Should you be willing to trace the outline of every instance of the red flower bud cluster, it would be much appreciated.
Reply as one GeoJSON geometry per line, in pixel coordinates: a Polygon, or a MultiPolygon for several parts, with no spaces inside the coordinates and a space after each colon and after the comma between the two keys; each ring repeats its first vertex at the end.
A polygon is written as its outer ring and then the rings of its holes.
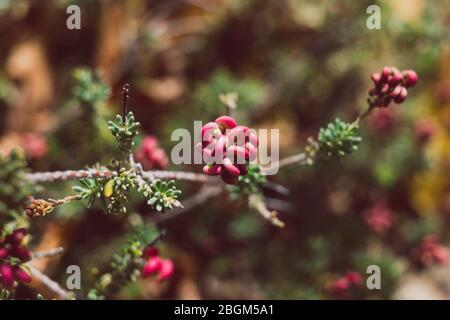
{"type": "Polygon", "coordinates": [[[174,265],[171,259],[161,259],[159,256],[159,252],[154,246],[150,246],[143,250],[143,258],[147,259],[146,263],[143,268],[141,272],[142,277],[146,278],[154,274],[158,273],[158,281],[162,282],[168,279],[173,275],[174,269],[174,265]]]}
{"type": "Polygon", "coordinates": [[[168,158],[165,151],[159,147],[158,141],[156,137],[151,135],[144,136],[144,138],[140,146],[135,153],[136,160],[140,162],[145,170],[158,169],[164,169],[168,167],[168,158]]]}
{"type": "Polygon", "coordinates": [[[405,101],[408,93],[407,88],[412,87],[418,82],[418,76],[414,70],[408,70],[401,72],[396,67],[384,67],[381,72],[376,72],[372,74],[371,78],[375,85],[375,87],[369,91],[370,98],[368,100],[371,107],[387,107],[392,100],[396,103],[401,103],[405,101]]]}
{"type": "Polygon", "coordinates": [[[329,292],[336,295],[341,295],[347,293],[350,289],[355,288],[360,286],[362,282],[362,277],[359,272],[353,271],[349,271],[346,275],[335,280],[330,283],[329,288],[329,292]]]}
{"type": "Polygon", "coordinates": [[[392,213],[390,209],[384,202],[381,201],[371,208],[367,209],[364,214],[365,221],[369,228],[376,233],[382,233],[390,229],[393,223],[393,218],[392,213]]]}
{"type": "Polygon", "coordinates": [[[11,234],[3,238],[0,238],[0,278],[3,285],[6,289],[11,289],[16,281],[27,283],[31,282],[31,277],[29,273],[24,270],[16,261],[20,261],[21,263],[25,263],[31,259],[31,252],[23,244],[25,238],[27,234],[26,229],[20,228],[22,229],[17,229],[11,234]]]}
{"type": "Polygon", "coordinates": [[[419,262],[423,266],[428,267],[434,264],[440,265],[444,264],[448,261],[449,255],[448,248],[441,244],[438,239],[436,235],[428,235],[423,239],[421,244],[413,251],[413,255],[419,262]]]}
{"type": "Polygon", "coordinates": [[[240,175],[246,176],[248,172],[248,163],[256,159],[258,142],[257,136],[246,126],[238,126],[236,121],[232,117],[226,116],[221,116],[213,122],[209,122],[203,126],[201,131],[202,143],[198,143],[198,148],[201,150],[203,158],[206,164],[203,169],[204,173],[210,175],[221,175],[223,181],[228,184],[237,184],[240,175]]]}

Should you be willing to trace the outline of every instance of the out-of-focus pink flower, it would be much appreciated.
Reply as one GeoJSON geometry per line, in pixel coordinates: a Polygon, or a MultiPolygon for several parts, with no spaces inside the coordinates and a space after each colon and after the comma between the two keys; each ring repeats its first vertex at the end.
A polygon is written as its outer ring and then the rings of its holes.
{"type": "Polygon", "coordinates": [[[391,132],[395,127],[398,122],[398,116],[396,110],[392,108],[384,108],[373,114],[369,119],[368,118],[370,127],[378,134],[387,134],[391,132]]]}
{"type": "Polygon", "coordinates": [[[33,159],[37,159],[41,158],[47,154],[48,150],[48,143],[46,138],[42,136],[31,133],[27,133],[24,137],[23,142],[23,147],[28,158],[33,159]]]}
{"type": "Polygon", "coordinates": [[[427,235],[422,241],[420,245],[413,250],[413,255],[420,263],[423,267],[428,267],[434,264],[440,265],[445,264],[448,260],[449,256],[449,252],[448,248],[441,244],[438,239],[436,235],[427,235]]]}
{"type": "Polygon", "coordinates": [[[414,128],[416,139],[419,144],[426,144],[432,137],[436,132],[437,129],[435,124],[432,120],[424,119],[416,122],[414,128]]]}
{"type": "Polygon", "coordinates": [[[332,294],[341,297],[346,297],[349,293],[351,289],[356,288],[360,286],[362,282],[362,277],[360,273],[355,271],[348,271],[346,275],[336,279],[331,282],[328,287],[328,291],[332,294]]]}
{"type": "Polygon", "coordinates": [[[156,137],[151,135],[144,136],[144,138],[139,148],[136,150],[135,155],[136,160],[140,162],[145,170],[158,169],[163,169],[167,168],[169,163],[168,158],[164,150],[159,147],[158,141],[156,137]]]}
{"type": "Polygon", "coordinates": [[[391,228],[393,221],[392,213],[385,202],[381,201],[371,208],[367,209],[364,213],[364,218],[366,223],[371,230],[377,233],[382,233],[391,228]]]}
{"type": "Polygon", "coordinates": [[[348,290],[350,286],[350,284],[347,278],[343,277],[338,279],[337,279],[330,283],[329,287],[329,291],[334,294],[339,294],[344,292],[348,290]]]}
{"type": "Polygon", "coordinates": [[[360,273],[355,271],[350,271],[346,274],[345,278],[349,281],[349,283],[356,286],[361,284],[362,282],[362,277],[360,273]]]}

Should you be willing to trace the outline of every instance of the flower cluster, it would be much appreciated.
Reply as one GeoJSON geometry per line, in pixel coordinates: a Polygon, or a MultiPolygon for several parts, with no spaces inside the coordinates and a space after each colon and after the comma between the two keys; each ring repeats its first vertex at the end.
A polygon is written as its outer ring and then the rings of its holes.
{"type": "Polygon", "coordinates": [[[393,101],[396,103],[401,103],[405,101],[408,93],[407,88],[414,86],[418,80],[418,76],[414,70],[408,70],[401,72],[396,67],[384,67],[381,72],[376,72],[372,74],[371,78],[375,85],[369,92],[370,97],[368,101],[370,107],[386,107],[393,101]]]}
{"type": "Polygon", "coordinates": [[[330,293],[336,295],[342,295],[348,292],[350,289],[355,288],[360,286],[362,282],[362,277],[359,272],[353,271],[349,271],[346,275],[335,280],[331,282],[328,288],[330,293]]]}
{"type": "Polygon", "coordinates": [[[257,136],[246,126],[238,126],[236,121],[232,117],[226,116],[221,116],[213,122],[209,122],[203,126],[201,131],[202,143],[197,144],[202,153],[203,159],[206,164],[203,169],[204,173],[210,175],[220,175],[225,183],[230,184],[236,184],[239,180],[239,176],[245,176],[248,172],[248,163],[256,159],[258,142],[257,136]]]}
{"type": "Polygon", "coordinates": [[[24,270],[23,264],[31,259],[31,253],[25,245],[27,233],[24,228],[14,230],[11,234],[0,237],[0,274],[3,286],[7,289],[11,289],[16,281],[25,283],[29,283],[31,280],[30,274],[24,270]]]}
{"type": "Polygon", "coordinates": [[[434,235],[428,235],[423,239],[421,243],[418,247],[413,250],[413,255],[419,262],[422,266],[426,267],[430,266],[434,264],[440,264],[438,265],[445,264],[448,260],[449,256],[449,252],[447,248],[439,242],[438,238],[434,235]]]}
{"type": "Polygon", "coordinates": [[[158,169],[164,169],[168,167],[168,158],[165,151],[158,146],[158,140],[155,136],[151,135],[144,136],[144,138],[139,148],[135,152],[135,156],[136,160],[140,162],[145,170],[158,169]]]}
{"type": "Polygon", "coordinates": [[[392,227],[393,221],[392,213],[389,207],[385,203],[381,201],[376,204],[371,208],[367,209],[364,213],[365,222],[372,231],[376,233],[382,233],[386,231],[392,227]]]}
{"type": "Polygon", "coordinates": [[[145,264],[141,272],[142,277],[146,278],[153,274],[158,273],[158,280],[161,282],[166,280],[170,278],[174,271],[174,266],[173,262],[169,259],[162,259],[159,257],[159,253],[157,249],[153,246],[149,246],[143,250],[143,258],[147,259],[145,264]]]}

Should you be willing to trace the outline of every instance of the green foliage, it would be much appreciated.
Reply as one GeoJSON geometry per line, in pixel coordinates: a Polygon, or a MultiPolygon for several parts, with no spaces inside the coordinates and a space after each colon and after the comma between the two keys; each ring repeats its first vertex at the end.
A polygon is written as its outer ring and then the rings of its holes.
{"type": "Polygon", "coordinates": [[[240,79],[236,78],[228,71],[224,69],[219,69],[213,73],[211,77],[205,82],[199,85],[195,90],[193,95],[194,99],[194,105],[200,106],[206,110],[207,114],[215,115],[217,112],[219,95],[230,92],[233,92],[237,94],[239,98],[239,110],[247,110],[258,105],[261,101],[263,94],[263,89],[262,84],[258,81],[250,78],[240,79]]]}
{"type": "Polygon", "coordinates": [[[91,207],[94,202],[96,198],[101,198],[102,194],[103,187],[105,183],[106,182],[102,180],[88,179],[83,179],[81,180],[80,181],[80,186],[76,186],[72,189],[78,193],[79,193],[81,199],[87,199],[88,201],[87,207],[91,207]]]}
{"type": "Polygon", "coordinates": [[[168,209],[172,209],[175,207],[181,207],[181,204],[178,199],[178,196],[181,195],[181,190],[178,190],[175,185],[175,181],[172,180],[167,182],[165,181],[158,180],[150,185],[144,184],[140,187],[138,191],[140,191],[147,200],[147,203],[159,212],[163,212],[168,209]]]}
{"type": "Polygon", "coordinates": [[[36,186],[29,184],[24,178],[26,171],[26,163],[24,153],[20,150],[12,150],[8,156],[0,152],[0,215],[5,216],[9,215],[15,217],[19,216],[22,214],[29,196],[38,190],[36,186]]]}
{"type": "Polygon", "coordinates": [[[135,117],[131,111],[125,116],[125,120],[121,115],[116,115],[116,122],[112,121],[108,122],[109,129],[116,139],[119,144],[119,148],[125,157],[128,157],[131,153],[134,146],[134,138],[138,135],[139,131],[138,131],[140,124],[139,122],[135,121],[135,117]]]}
{"type": "Polygon", "coordinates": [[[95,287],[88,292],[88,299],[98,300],[105,299],[106,296],[115,294],[123,287],[131,281],[136,281],[144,262],[141,258],[144,248],[150,245],[154,245],[159,240],[162,235],[153,225],[142,225],[135,228],[130,234],[127,241],[113,257],[109,267],[109,271],[103,274],[99,279],[95,285],[95,287]]]}
{"type": "Polygon", "coordinates": [[[325,128],[321,128],[318,136],[319,148],[319,152],[326,157],[337,157],[349,154],[358,149],[358,146],[362,139],[359,135],[359,126],[358,122],[348,123],[341,121],[338,117],[333,122],[329,123],[325,128]]]}
{"type": "Polygon", "coordinates": [[[92,106],[96,106],[100,102],[104,101],[108,96],[110,92],[109,87],[105,84],[101,82],[101,78],[99,72],[93,73],[90,69],[84,68],[78,68],[73,71],[73,77],[76,83],[73,89],[73,94],[78,100],[84,104],[92,106]]]}
{"type": "Polygon", "coordinates": [[[9,300],[10,296],[10,292],[5,289],[1,289],[0,292],[0,301],[3,300],[9,300]]]}

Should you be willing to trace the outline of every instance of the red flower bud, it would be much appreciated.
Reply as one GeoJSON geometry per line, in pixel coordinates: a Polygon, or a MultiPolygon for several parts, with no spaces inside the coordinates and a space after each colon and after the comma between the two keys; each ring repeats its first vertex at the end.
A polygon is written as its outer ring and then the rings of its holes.
{"type": "Polygon", "coordinates": [[[400,85],[396,86],[389,94],[389,95],[392,99],[393,98],[397,97],[399,94],[400,96],[400,94],[402,90],[402,86],[400,85]]]}
{"type": "Polygon", "coordinates": [[[147,277],[151,275],[151,274],[159,271],[161,267],[161,259],[157,256],[155,256],[148,259],[142,271],[142,275],[143,277],[147,277]]]}
{"type": "Polygon", "coordinates": [[[232,129],[236,127],[237,125],[237,123],[232,117],[228,116],[221,116],[215,120],[215,123],[218,124],[223,134],[225,131],[227,129],[232,129]]]}
{"type": "Polygon", "coordinates": [[[31,252],[26,248],[22,246],[14,246],[12,249],[12,254],[17,257],[23,262],[26,262],[30,260],[31,258],[31,252]]]}
{"type": "Polygon", "coordinates": [[[389,67],[384,67],[382,70],[381,75],[381,79],[382,81],[386,81],[388,77],[391,73],[391,68],[389,67]]]}
{"type": "Polygon", "coordinates": [[[161,263],[161,268],[159,272],[159,276],[158,280],[161,281],[167,280],[167,279],[171,277],[174,271],[174,266],[173,262],[169,259],[164,259],[161,263]]]}
{"type": "Polygon", "coordinates": [[[12,244],[20,244],[22,240],[23,240],[27,233],[25,228],[19,228],[21,229],[16,229],[12,234],[8,236],[7,241],[12,244]]]}
{"type": "Polygon", "coordinates": [[[206,165],[203,167],[203,171],[205,174],[212,175],[219,175],[221,173],[222,169],[223,168],[219,165],[206,165]]]}
{"type": "Polygon", "coordinates": [[[394,98],[394,101],[397,103],[401,103],[405,101],[407,96],[407,90],[404,86],[403,88],[402,86],[400,94],[394,98]]]}
{"type": "Polygon", "coordinates": [[[239,179],[239,177],[237,176],[233,176],[229,174],[226,170],[223,170],[221,173],[221,177],[223,181],[227,184],[234,185],[238,183],[239,179]]]}
{"type": "Polygon", "coordinates": [[[8,258],[9,252],[9,250],[5,248],[0,248],[0,260],[5,259],[7,256],[8,258]]]}
{"type": "Polygon", "coordinates": [[[142,257],[143,256],[145,258],[153,257],[158,255],[158,249],[156,247],[152,246],[147,246],[143,251],[142,257]]]}
{"type": "Polygon", "coordinates": [[[3,285],[6,289],[10,289],[13,287],[14,281],[13,269],[11,265],[7,264],[1,264],[0,267],[0,274],[2,278],[3,285]]]}
{"type": "Polygon", "coordinates": [[[225,158],[224,160],[223,158],[223,165],[227,172],[232,176],[239,176],[240,174],[240,170],[233,164],[229,158],[225,158]]]}
{"type": "Polygon", "coordinates": [[[381,78],[381,74],[378,72],[376,72],[372,74],[371,78],[374,83],[377,84],[379,83],[381,78]]]}
{"type": "Polygon", "coordinates": [[[407,88],[414,86],[417,82],[418,80],[418,76],[416,72],[412,70],[405,70],[407,71],[403,71],[402,76],[403,74],[403,85],[407,88]]]}
{"type": "Polygon", "coordinates": [[[32,281],[31,275],[20,267],[19,266],[15,266],[14,269],[14,276],[16,280],[24,283],[28,283],[32,281]]]}

